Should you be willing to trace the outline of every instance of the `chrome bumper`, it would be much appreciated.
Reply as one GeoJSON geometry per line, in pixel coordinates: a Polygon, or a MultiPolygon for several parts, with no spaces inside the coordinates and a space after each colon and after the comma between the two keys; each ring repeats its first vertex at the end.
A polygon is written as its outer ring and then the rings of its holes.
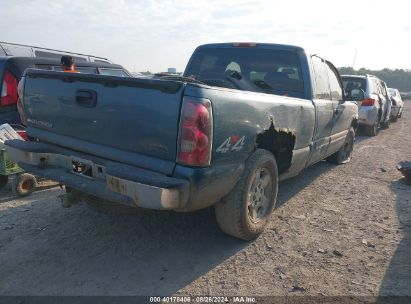
{"type": "MultiPolygon", "coordinates": [[[[189,186],[188,181],[170,177],[154,172],[127,165],[116,163],[93,162],[85,158],[55,153],[39,152],[29,151],[25,148],[16,147],[6,142],[9,158],[18,163],[22,168],[39,176],[54,180],[90,195],[96,196],[106,200],[110,200],[130,205],[151,209],[176,209],[184,207],[188,200],[189,186]],[[72,165],[79,163],[87,167],[87,175],[83,172],[75,172],[72,165]],[[126,177],[131,175],[131,179],[126,177]],[[150,181],[150,183],[141,181],[150,181]]],[[[29,143],[30,146],[35,146],[37,143],[29,143]]],[[[18,146],[24,145],[24,143],[19,144],[18,146]]]]}

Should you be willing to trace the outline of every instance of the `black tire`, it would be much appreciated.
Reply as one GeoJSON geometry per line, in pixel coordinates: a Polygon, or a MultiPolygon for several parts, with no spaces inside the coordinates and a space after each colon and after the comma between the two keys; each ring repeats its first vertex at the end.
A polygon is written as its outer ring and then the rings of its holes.
{"type": "Polygon", "coordinates": [[[257,149],[246,162],[244,171],[240,179],[230,194],[215,206],[216,219],[219,226],[224,232],[232,236],[245,240],[251,240],[257,238],[264,230],[268,222],[274,208],[277,196],[278,188],[278,172],[276,160],[273,155],[269,151],[261,149],[257,149]]]}
{"type": "Polygon", "coordinates": [[[378,125],[377,121],[374,125],[370,126],[365,126],[365,131],[366,135],[372,137],[377,135],[379,131],[378,125]]]}
{"type": "Polygon", "coordinates": [[[27,173],[17,175],[13,180],[12,178],[11,186],[13,193],[18,196],[26,196],[31,194],[35,189],[37,185],[36,177],[32,175],[27,173]]]}
{"type": "Polygon", "coordinates": [[[381,128],[384,129],[388,129],[390,126],[391,120],[389,119],[388,121],[384,122],[381,123],[381,128]]]}
{"type": "Polygon", "coordinates": [[[8,176],[6,175],[0,175],[0,190],[4,188],[7,185],[8,181],[8,176]]]}
{"type": "Polygon", "coordinates": [[[354,146],[355,136],[355,132],[354,128],[351,127],[346,137],[344,144],[339,151],[338,151],[327,158],[327,161],[331,163],[339,165],[342,164],[349,162],[351,160],[353,148],[354,146]]]}

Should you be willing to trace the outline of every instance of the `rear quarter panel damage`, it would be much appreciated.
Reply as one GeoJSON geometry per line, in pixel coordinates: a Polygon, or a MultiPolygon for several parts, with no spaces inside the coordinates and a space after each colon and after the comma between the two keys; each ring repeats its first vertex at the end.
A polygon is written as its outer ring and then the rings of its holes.
{"type": "Polygon", "coordinates": [[[268,136],[267,131],[272,130],[272,134],[289,134],[292,138],[292,151],[301,157],[292,157],[290,171],[305,167],[305,159],[301,155],[301,150],[307,158],[315,126],[315,109],[311,100],[294,98],[289,97],[219,88],[208,88],[188,85],[185,94],[197,97],[210,98],[213,107],[214,133],[212,156],[212,166],[234,163],[244,162],[257,147],[263,135],[268,136]],[[231,146],[223,145],[228,142],[231,146]]]}

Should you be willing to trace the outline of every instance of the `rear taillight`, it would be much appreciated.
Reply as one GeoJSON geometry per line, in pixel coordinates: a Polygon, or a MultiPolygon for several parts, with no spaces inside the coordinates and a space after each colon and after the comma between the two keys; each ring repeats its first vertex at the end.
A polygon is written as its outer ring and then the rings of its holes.
{"type": "Polygon", "coordinates": [[[10,72],[6,70],[4,74],[3,79],[1,90],[1,94],[0,105],[2,106],[6,106],[16,104],[18,99],[17,80],[15,76],[10,72]]]}
{"type": "Polygon", "coordinates": [[[29,139],[26,131],[24,130],[16,130],[16,131],[18,134],[19,135],[26,141],[30,140],[29,139]]]}
{"type": "Polygon", "coordinates": [[[213,130],[212,109],[211,102],[207,99],[188,97],[184,97],[182,107],[179,132],[178,153],[178,158],[177,160],[179,164],[190,166],[207,166],[210,164],[212,144],[213,130]]]}
{"type": "Polygon", "coordinates": [[[363,100],[361,104],[361,106],[373,106],[375,103],[375,99],[371,98],[367,98],[363,100]]]}

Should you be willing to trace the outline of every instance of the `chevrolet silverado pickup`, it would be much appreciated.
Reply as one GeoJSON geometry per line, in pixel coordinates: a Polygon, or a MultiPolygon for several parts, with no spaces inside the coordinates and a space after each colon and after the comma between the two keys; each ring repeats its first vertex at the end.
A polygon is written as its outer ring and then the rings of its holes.
{"type": "Polygon", "coordinates": [[[302,47],[274,44],[246,43],[206,44],[197,48],[190,59],[183,76],[167,76],[157,79],[140,79],[34,70],[27,70],[19,86],[27,131],[36,142],[12,140],[6,142],[10,156],[29,172],[64,184],[68,190],[65,199],[71,201],[108,201],[143,208],[182,211],[191,211],[214,206],[218,224],[223,231],[233,236],[247,240],[256,238],[264,229],[274,209],[279,181],[296,175],[305,168],[324,159],[339,164],[349,161],[353,147],[358,112],[356,104],[346,100],[341,80],[336,68],[328,61],[316,55],[308,54],[302,47]]]}

